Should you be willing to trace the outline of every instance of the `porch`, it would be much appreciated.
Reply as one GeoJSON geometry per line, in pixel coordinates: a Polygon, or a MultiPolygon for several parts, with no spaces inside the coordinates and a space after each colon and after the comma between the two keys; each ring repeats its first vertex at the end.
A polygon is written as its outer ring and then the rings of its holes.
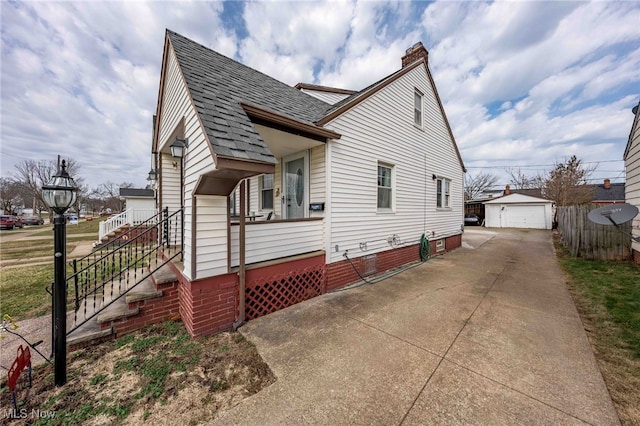
{"type": "MultiPolygon", "coordinates": [[[[245,222],[245,265],[250,265],[303,254],[318,252],[324,250],[324,219],[321,217],[300,219],[245,222]]],[[[231,223],[230,242],[230,268],[237,268],[240,264],[240,223],[231,223]]]]}

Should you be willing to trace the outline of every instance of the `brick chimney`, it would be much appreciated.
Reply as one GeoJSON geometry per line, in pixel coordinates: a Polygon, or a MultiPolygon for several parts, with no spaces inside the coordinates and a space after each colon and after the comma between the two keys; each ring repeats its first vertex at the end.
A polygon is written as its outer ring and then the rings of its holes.
{"type": "Polygon", "coordinates": [[[604,188],[606,189],[610,189],[611,186],[610,179],[606,178],[605,180],[604,178],[604,188]]]}
{"type": "Polygon", "coordinates": [[[504,195],[509,195],[511,194],[510,185],[507,184],[504,191],[504,195]]]}
{"type": "Polygon", "coordinates": [[[408,65],[422,58],[426,61],[428,60],[428,52],[421,42],[418,42],[406,50],[405,55],[401,58],[402,62],[402,66],[403,68],[408,65]]]}

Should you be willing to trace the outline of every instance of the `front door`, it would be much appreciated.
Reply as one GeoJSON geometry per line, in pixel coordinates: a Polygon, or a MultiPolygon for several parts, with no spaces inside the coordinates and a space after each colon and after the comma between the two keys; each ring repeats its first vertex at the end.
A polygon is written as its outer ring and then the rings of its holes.
{"type": "Polygon", "coordinates": [[[284,190],[283,199],[283,210],[286,219],[293,219],[304,218],[306,209],[307,200],[307,178],[306,155],[303,154],[295,157],[290,157],[284,161],[283,174],[283,186],[284,190]]]}

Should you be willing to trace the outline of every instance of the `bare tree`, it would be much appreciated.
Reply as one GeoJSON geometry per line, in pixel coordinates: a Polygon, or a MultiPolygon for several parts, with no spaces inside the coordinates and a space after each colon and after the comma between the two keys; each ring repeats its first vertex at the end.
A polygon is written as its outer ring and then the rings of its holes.
{"type": "Polygon", "coordinates": [[[479,198],[480,194],[484,191],[494,186],[498,180],[498,176],[481,172],[474,177],[468,172],[465,175],[465,185],[464,192],[465,200],[471,200],[479,198]]]}
{"type": "Polygon", "coordinates": [[[14,180],[7,178],[0,178],[0,208],[7,214],[16,214],[16,208],[23,204],[22,198],[20,195],[20,189],[18,184],[14,180]]]}
{"type": "MultiPolygon", "coordinates": [[[[58,163],[52,160],[46,161],[24,160],[15,166],[16,171],[14,175],[14,181],[18,182],[26,193],[35,200],[36,208],[41,211],[45,209],[46,205],[43,200],[42,195],[42,186],[49,182],[50,178],[58,171],[58,163]]],[[[83,187],[83,179],[79,175],[80,165],[74,160],[70,158],[66,160],[66,169],[69,174],[74,180],[79,188],[83,187]]],[[[52,217],[52,211],[48,212],[52,217]]]]}
{"type": "Polygon", "coordinates": [[[557,206],[564,206],[589,203],[592,199],[593,195],[593,188],[587,184],[589,176],[593,173],[596,167],[584,167],[581,161],[574,155],[562,163],[556,163],[554,169],[550,171],[543,188],[543,195],[547,198],[555,201],[557,206]]]}
{"type": "Polygon", "coordinates": [[[540,188],[544,185],[545,177],[539,174],[535,174],[529,175],[524,173],[521,168],[510,167],[504,170],[509,175],[510,179],[510,184],[512,185],[512,189],[516,190],[523,189],[540,188]]]}
{"type": "Polygon", "coordinates": [[[120,210],[121,204],[120,200],[119,193],[120,188],[132,188],[133,184],[129,182],[123,182],[119,184],[116,184],[110,181],[101,184],[96,188],[95,193],[103,202],[101,209],[110,209],[114,211],[120,210]]]}

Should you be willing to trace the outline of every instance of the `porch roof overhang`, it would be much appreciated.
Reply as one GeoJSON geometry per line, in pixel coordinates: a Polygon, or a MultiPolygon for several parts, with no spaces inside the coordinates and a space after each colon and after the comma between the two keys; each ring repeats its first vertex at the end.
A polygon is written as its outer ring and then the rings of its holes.
{"type": "Polygon", "coordinates": [[[320,141],[325,142],[329,139],[340,139],[341,135],[333,131],[318,126],[312,123],[305,122],[252,105],[241,103],[241,106],[254,125],[262,125],[289,133],[320,141]]]}
{"type": "MultiPolygon", "coordinates": [[[[275,157],[279,158],[324,144],[330,139],[340,139],[341,135],[330,130],[319,127],[311,123],[307,123],[270,111],[251,105],[240,103],[242,107],[263,140],[275,157]]],[[[271,164],[240,160],[215,155],[216,169],[201,176],[196,184],[195,195],[220,195],[229,196],[241,180],[257,175],[275,172],[275,166],[271,164]]]]}
{"type": "Polygon", "coordinates": [[[200,176],[198,180],[194,191],[196,195],[208,195],[229,196],[233,191],[241,180],[257,175],[269,173],[274,173],[276,167],[272,164],[243,161],[235,159],[222,157],[216,157],[216,169],[200,176]]]}

